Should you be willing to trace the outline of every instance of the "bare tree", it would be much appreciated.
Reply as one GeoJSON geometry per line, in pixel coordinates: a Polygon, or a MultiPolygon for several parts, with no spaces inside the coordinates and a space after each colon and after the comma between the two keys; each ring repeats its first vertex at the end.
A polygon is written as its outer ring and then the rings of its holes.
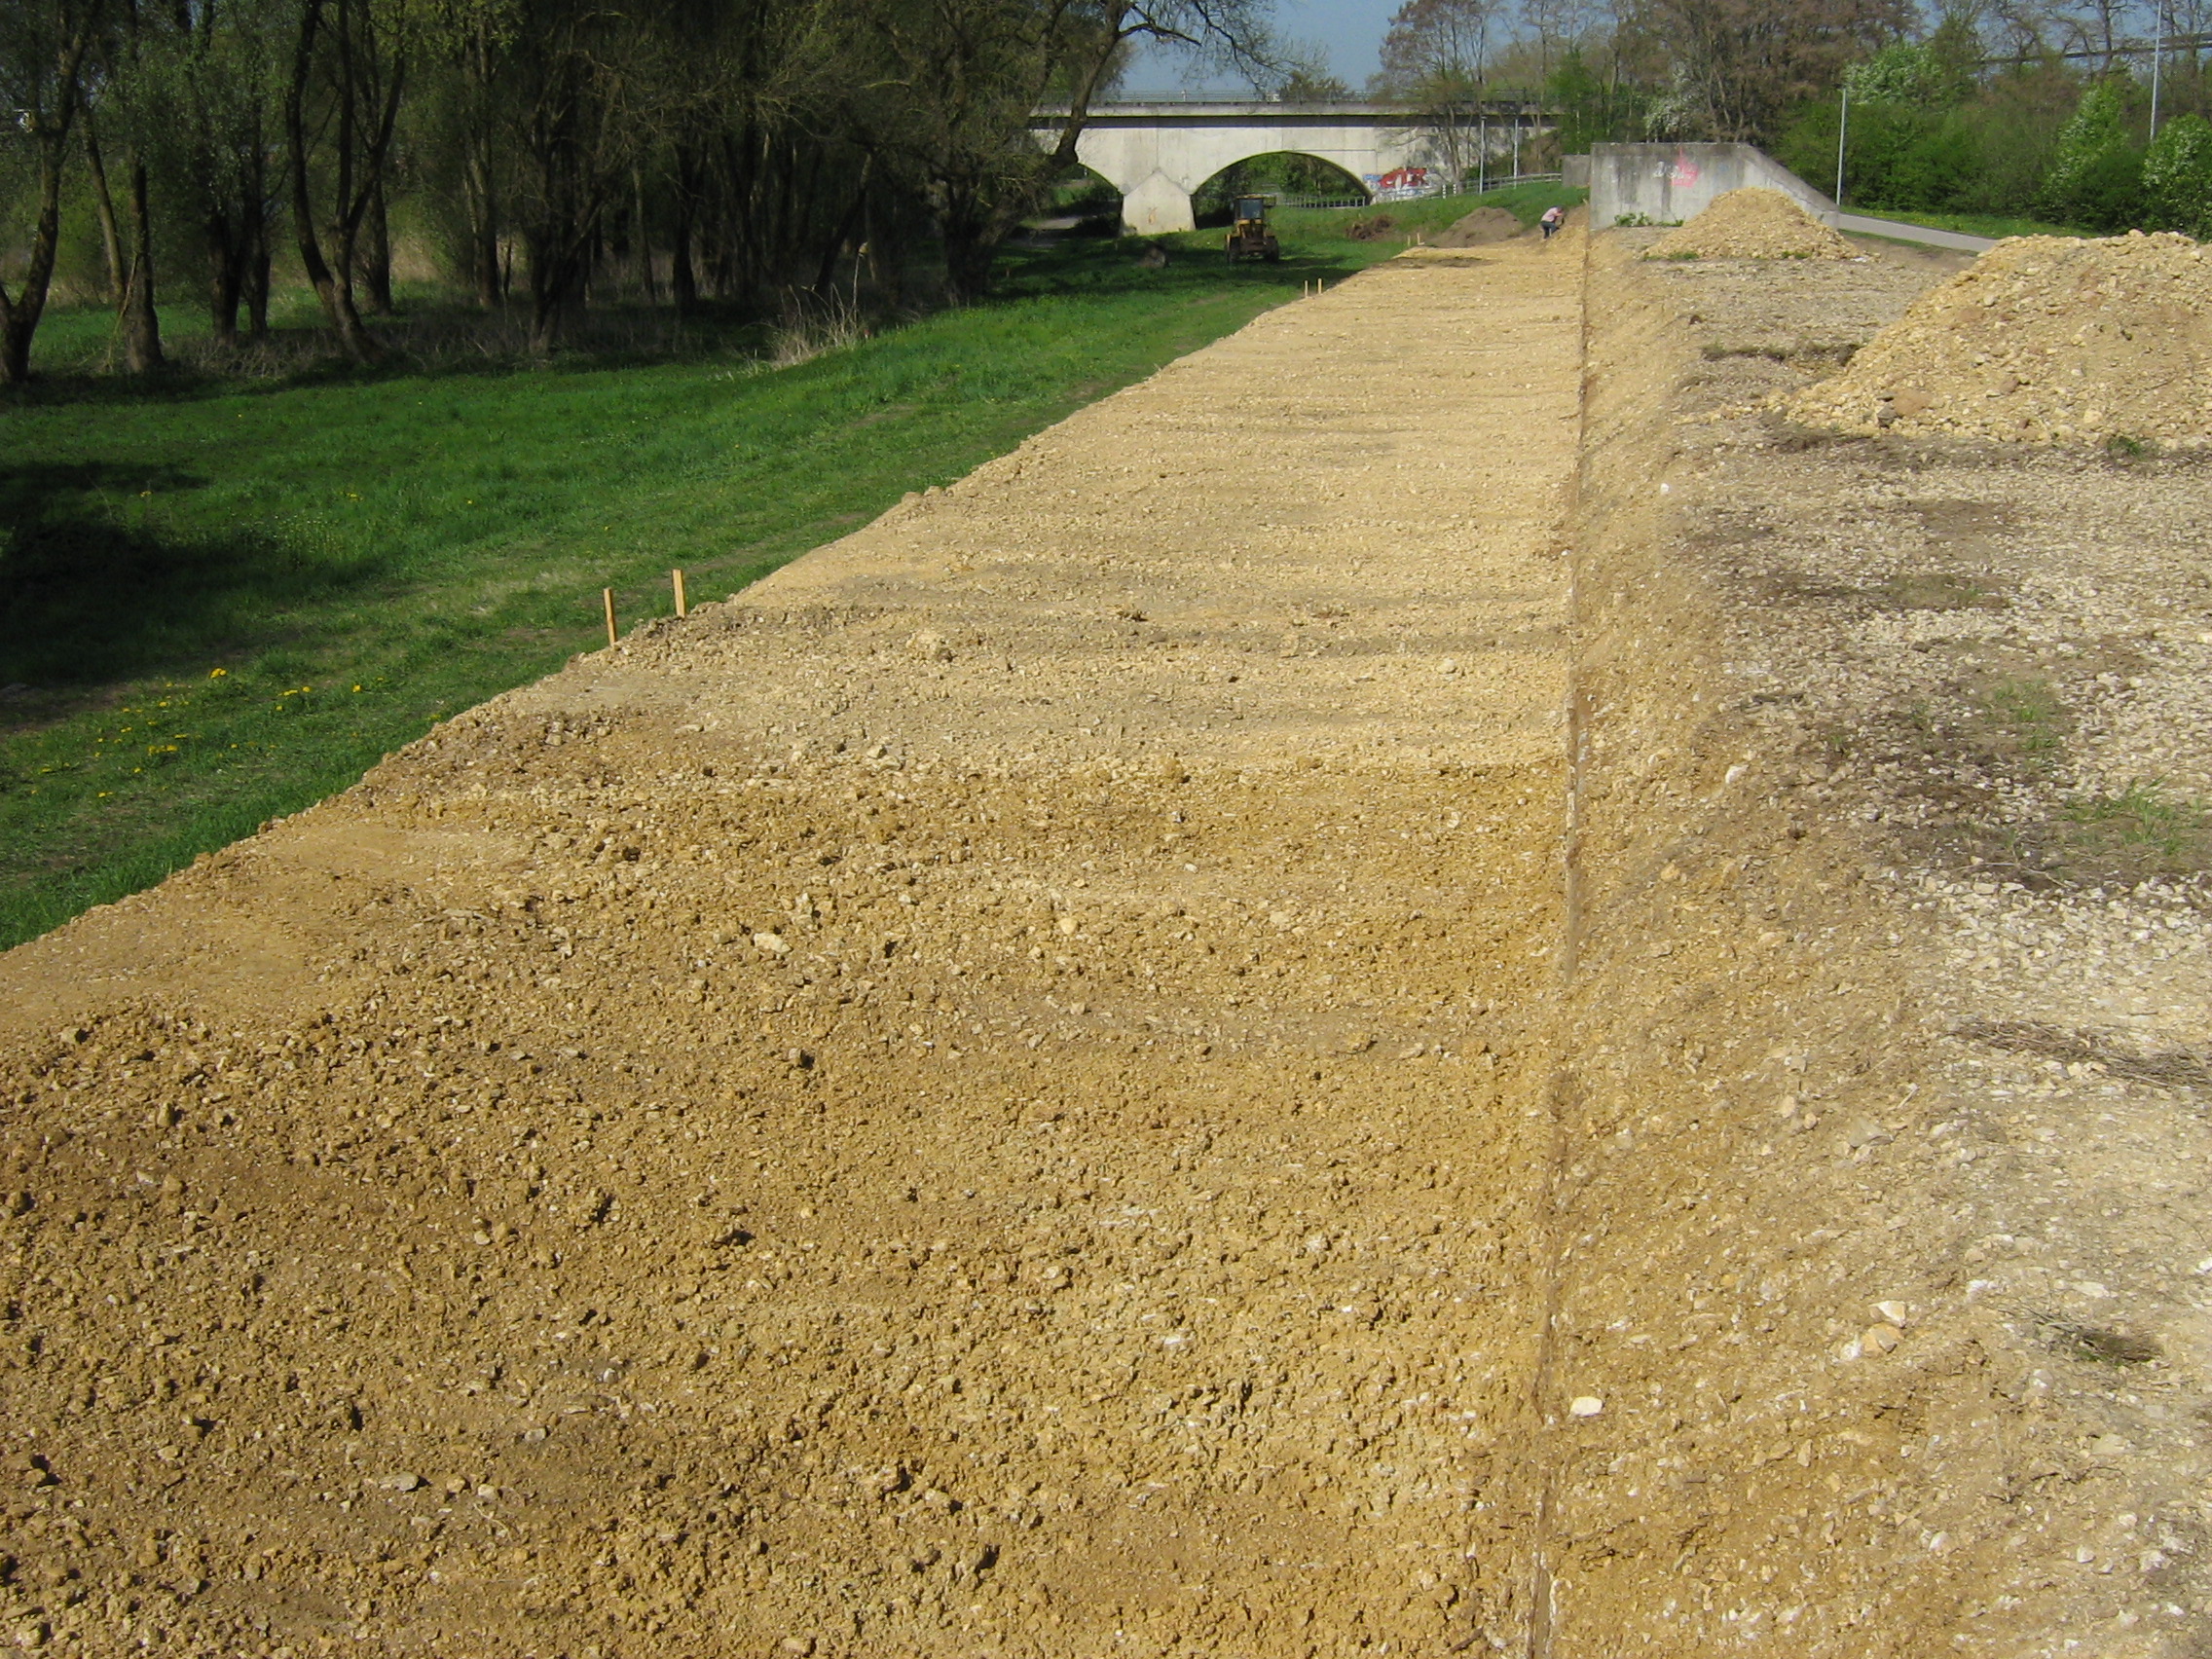
{"type": "Polygon", "coordinates": [[[1845,64],[1904,34],[1915,21],[1909,0],[1646,0],[1640,22],[1666,45],[1689,136],[1725,140],[1770,141],[1788,107],[1800,100],[1832,90],[1845,64]]]}
{"type": "Polygon", "coordinates": [[[36,166],[36,199],[30,245],[18,292],[12,297],[0,281],[0,384],[18,384],[29,378],[31,344],[46,304],[59,245],[60,203],[70,127],[80,102],[84,77],[99,20],[99,0],[16,0],[0,8],[0,132],[12,128],[5,141],[29,147],[36,166]]]}
{"type": "Polygon", "coordinates": [[[282,107],[293,228],[302,266],[349,359],[367,362],[383,351],[362,321],[354,291],[363,227],[374,204],[381,199],[407,73],[407,18],[398,0],[301,0],[282,107]],[[318,213],[316,155],[328,150],[330,181],[327,200],[318,213]]]}
{"type": "Polygon", "coordinates": [[[1419,125],[1455,185],[1476,166],[1481,140],[1482,110],[1494,49],[1508,33],[1499,0],[1408,0],[1393,16],[1382,44],[1377,91],[1407,102],[1419,110],[1419,125]]]}
{"type": "Polygon", "coordinates": [[[1590,29],[1593,8],[1589,0],[1523,0],[1522,19],[1534,38],[1538,53],[1540,84],[1548,84],[1560,55],[1566,47],[1578,43],[1590,29]]]}

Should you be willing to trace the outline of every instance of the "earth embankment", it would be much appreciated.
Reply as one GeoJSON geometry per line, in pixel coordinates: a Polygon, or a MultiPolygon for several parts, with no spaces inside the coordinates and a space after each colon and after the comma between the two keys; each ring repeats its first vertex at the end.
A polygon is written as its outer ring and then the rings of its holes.
{"type": "Polygon", "coordinates": [[[1603,1399],[1603,1415],[1554,1422],[1543,1443],[1541,1652],[1710,1654],[1760,1641],[1801,1655],[2186,1655],[2205,1644],[2203,1422],[2212,1400],[2202,1168],[2212,1056],[2204,862],[2207,482],[2196,464],[1890,434],[1840,440],[1791,426],[1777,410],[1898,316],[1947,262],[1905,251],[1847,264],[1639,264],[1635,234],[1597,250],[1575,565],[1573,968],[1561,1003],[1555,1297],[1538,1396],[1603,1399]]]}
{"type": "Polygon", "coordinates": [[[66,1647],[307,1651],[332,1639],[478,1652],[1324,1652],[1490,1645],[1526,1621],[1549,1013],[1560,928],[1567,500],[1577,428],[1579,245],[1410,256],[1262,321],[755,588],[454,720],[348,793],[5,959],[11,1344],[4,1377],[18,1614],[66,1647]]]}
{"type": "Polygon", "coordinates": [[[1792,428],[1779,412],[1947,271],[1940,258],[1642,263],[1640,235],[1409,255],[1261,322],[747,592],[458,719],[347,794],[0,961],[6,1218],[0,1389],[12,1628],[65,1650],[308,1653],[343,1642],[491,1654],[1715,1653],[2183,1656],[2205,1648],[2211,1242],[2201,1205],[2212,1057],[2203,475],[2186,457],[2098,455],[1881,430],[1848,439],[1792,428]]]}

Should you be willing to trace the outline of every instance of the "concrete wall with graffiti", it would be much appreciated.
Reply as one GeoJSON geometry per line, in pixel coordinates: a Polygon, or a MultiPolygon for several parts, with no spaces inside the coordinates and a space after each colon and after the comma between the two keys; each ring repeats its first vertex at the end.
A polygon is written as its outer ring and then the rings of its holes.
{"type": "Polygon", "coordinates": [[[1623,223],[1678,224],[1692,217],[1718,196],[1746,186],[1771,189],[1796,198],[1814,216],[1832,222],[1835,203],[1751,145],[1737,143],[1618,143],[1593,145],[1590,161],[1590,225],[1596,229],[1611,228],[1623,223]]]}

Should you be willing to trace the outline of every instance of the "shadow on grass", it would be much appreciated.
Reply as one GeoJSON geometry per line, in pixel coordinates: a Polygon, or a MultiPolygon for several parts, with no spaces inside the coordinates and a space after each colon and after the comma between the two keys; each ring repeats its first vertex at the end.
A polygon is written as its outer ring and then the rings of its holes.
{"type": "Polygon", "coordinates": [[[1095,297],[1111,293],[1218,293],[1227,285],[1294,290],[1317,277],[1347,276],[1372,261],[1355,256],[1348,244],[1339,248],[1287,238],[1281,261],[1227,263],[1218,233],[1200,232],[1159,238],[1073,239],[1056,246],[1018,250],[1009,256],[993,298],[1011,300],[1064,295],[1095,297]],[[1146,264],[1146,257],[1165,252],[1165,266],[1146,264]]]}
{"type": "MultiPolygon", "coordinates": [[[[177,331],[166,368],[143,377],[110,373],[103,350],[72,337],[73,313],[50,317],[32,382],[0,394],[0,408],[170,404],[213,397],[276,393],[307,387],[367,385],[409,379],[491,379],[545,373],[578,375],[722,358],[760,360],[776,324],[759,307],[702,301],[680,317],[670,308],[622,302],[598,306],[574,318],[558,350],[543,355],[529,350],[527,311],[517,307],[495,312],[432,300],[405,304],[398,313],[368,319],[387,353],[373,364],[349,364],[338,351],[334,334],[317,320],[278,325],[266,336],[222,347],[204,333],[177,331]]],[[[1218,293],[1226,286],[1292,289],[1316,277],[1341,277],[1371,262],[1331,238],[1291,234],[1280,262],[1226,266],[1215,233],[1156,239],[1073,236],[1044,244],[1007,247],[992,293],[975,303],[977,310],[1038,298],[1148,293],[1218,293]],[[1161,250],[1169,255],[1165,268],[1144,262],[1161,250]]],[[[891,304],[878,298],[867,310],[871,333],[885,333],[944,309],[933,305],[891,304]]],[[[831,302],[793,289],[785,305],[800,312],[831,302]]]]}
{"type": "MultiPolygon", "coordinates": [[[[141,495],[202,489],[206,481],[175,467],[87,462],[0,464],[0,684],[85,690],[149,674],[203,670],[211,655],[291,642],[297,630],[283,616],[375,583],[387,573],[378,558],[317,561],[265,534],[242,529],[218,540],[171,540],[122,522],[119,505],[141,495]]],[[[35,719],[55,713],[44,698],[5,713],[35,719]]]]}
{"type": "Polygon", "coordinates": [[[460,305],[425,305],[370,322],[386,353],[371,364],[348,363],[331,331],[319,325],[278,326],[265,336],[225,348],[203,336],[172,344],[169,363],[154,373],[135,376],[113,373],[93,354],[61,347],[41,351],[32,382],[0,392],[0,408],[170,404],[211,397],[276,393],[309,387],[372,385],[410,379],[496,379],[521,375],[594,373],[759,353],[766,327],[755,313],[732,306],[707,305],[679,319],[667,309],[610,306],[586,313],[556,351],[540,354],[528,350],[527,317],[515,311],[487,313],[460,305]]]}

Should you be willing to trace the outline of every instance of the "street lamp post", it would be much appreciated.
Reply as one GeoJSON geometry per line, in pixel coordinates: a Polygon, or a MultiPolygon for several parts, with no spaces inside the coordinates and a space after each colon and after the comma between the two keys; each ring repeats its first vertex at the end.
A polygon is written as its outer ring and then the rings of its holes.
{"type": "Polygon", "coordinates": [[[2158,0],[2155,10],[2154,69],[2150,113],[2149,137],[2155,142],[2158,129],[2162,61],[2162,45],[2166,19],[2166,0],[2158,0]]]}
{"type": "Polygon", "coordinates": [[[1847,78],[1842,84],[1836,171],[1835,201],[1839,209],[1843,206],[1845,183],[1845,148],[1848,130],[1849,84],[1847,78]]]}

